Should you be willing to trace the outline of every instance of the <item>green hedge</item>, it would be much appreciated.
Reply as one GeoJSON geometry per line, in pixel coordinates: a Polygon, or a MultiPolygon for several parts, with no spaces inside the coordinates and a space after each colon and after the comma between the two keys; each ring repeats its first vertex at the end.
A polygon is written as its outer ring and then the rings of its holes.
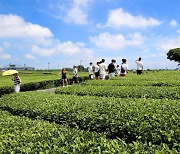
{"type": "MultiPolygon", "coordinates": [[[[21,87],[20,91],[24,92],[25,91],[31,91],[39,89],[44,89],[48,88],[57,87],[62,85],[62,81],[60,80],[48,80],[46,81],[36,82],[32,82],[24,84],[21,85],[21,87]]],[[[3,94],[8,94],[14,92],[14,89],[13,84],[12,86],[2,87],[0,87],[0,96],[5,95],[3,94]]],[[[82,82],[88,79],[89,79],[89,78],[85,76],[86,77],[79,77],[79,81],[82,82]]],[[[69,83],[72,84],[72,79],[69,79],[69,83]]]]}
{"type": "Polygon", "coordinates": [[[146,73],[141,75],[134,74],[130,72],[126,75],[128,76],[122,77],[118,77],[120,76],[113,78],[110,79],[113,80],[124,80],[122,79],[126,80],[141,81],[151,81],[160,82],[162,81],[165,82],[163,81],[167,82],[171,82],[171,80],[174,81],[179,81],[179,77],[180,73],[179,71],[154,71],[152,72],[146,71],[146,73]]]}
{"type": "Polygon", "coordinates": [[[141,80],[131,80],[124,78],[120,79],[122,80],[114,80],[116,79],[110,80],[112,79],[108,80],[89,80],[84,82],[83,85],[100,86],[157,86],[162,87],[160,86],[167,87],[165,86],[169,87],[178,86],[180,87],[180,81],[176,80],[162,81],[157,81],[141,80]]]}
{"type": "Polygon", "coordinates": [[[6,95],[0,98],[0,108],[8,111],[16,115],[24,115],[36,119],[41,119],[46,120],[60,124],[65,123],[72,127],[76,127],[88,131],[102,132],[107,135],[108,138],[115,138],[119,137],[126,141],[127,143],[132,142],[141,142],[149,144],[151,143],[159,145],[163,143],[167,144],[171,148],[176,148],[178,151],[180,147],[180,126],[179,128],[180,120],[180,100],[154,99],[125,99],[92,97],[88,96],[81,97],[70,95],[64,95],[48,94],[33,92],[28,92],[24,93],[6,95]]]}
{"type": "MultiPolygon", "coordinates": [[[[39,89],[51,88],[52,87],[60,86],[61,82],[60,80],[50,80],[48,81],[37,82],[31,83],[21,84],[21,88],[20,91],[22,92],[27,91],[31,91],[39,89]]],[[[0,96],[5,95],[3,94],[8,94],[14,92],[14,89],[13,84],[12,86],[2,87],[0,87],[0,96]]]]}
{"type": "Polygon", "coordinates": [[[169,152],[170,153],[177,153],[179,152],[175,149],[170,150],[166,144],[163,144],[159,146],[143,144],[139,142],[129,143],[131,144],[126,144],[123,140],[119,139],[111,140],[106,139],[105,135],[93,132],[91,133],[87,131],[83,131],[76,128],[71,128],[66,125],[61,126],[56,124],[42,121],[38,120],[31,120],[25,117],[13,116],[6,112],[0,110],[0,153],[12,153],[10,154],[19,153],[44,153],[48,154],[57,153],[75,153],[79,154],[92,153],[137,153],[135,152],[142,153],[154,153],[158,152],[165,153],[169,152]]]}
{"type": "Polygon", "coordinates": [[[154,98],[159,99],[163,98],[174,99],[180,99],[180,88],[178,87],[162,87],[144,86],[89,86],[91,85],[83,86],[79,86],[73,85],[75,86],[65,87],[66,88],[61,87],[57,88],[56,91],[57,94],[73,94],[83,96],[83,95],[98,96],[112,97],[123,98],[154,98]]]}

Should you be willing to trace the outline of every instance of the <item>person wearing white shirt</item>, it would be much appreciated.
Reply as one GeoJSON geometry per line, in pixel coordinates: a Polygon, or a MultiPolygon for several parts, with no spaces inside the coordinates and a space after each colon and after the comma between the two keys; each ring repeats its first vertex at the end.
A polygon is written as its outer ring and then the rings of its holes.
{"type": "Polygon", "coordinates": [[[117,64],[116,71],[118,75],[120,75],[121,67],[118,65],[117,64]]]}
{"type": "Polygon", "coordinates": [[[89,75],[89,77],[92,81],[93,77],[93,66],[91,61],[90,64],[90,65],[88,69],[89,75]]]}
{"type": "Polygon", "coordinates": [[[99,79],[99,63],[98,61],[95,67],[95,75],[96,79],[99,79]]]}
{"type": "Polygon", "coordinates": [[[137,75],[141,75],[143,71],[143,64],[141,60],[141,57],[140,57],[136,60],[135,61],[136,65],[137,63],[137,75]]]}
{"type": "Polygon", "coordinates": [[[105,59],[102,59],[101,63],[99,65],[100,78],[104,80],[106,76],[107,69],[107,65],[105,63],[105,59]]]}
{"type": "Polygon", "coordinates": [[[120,76],[126,76],[126,75],[128,72],[128,65],[126,63],[126,59],[122,59],[121,69],[120,72],[120,76]]]}
{"type": "Polygon", "coordinates": [[[79,83],[78,78],[78,70],[76,66],[73,66],[73,84],[78,83],[79,83]]]}

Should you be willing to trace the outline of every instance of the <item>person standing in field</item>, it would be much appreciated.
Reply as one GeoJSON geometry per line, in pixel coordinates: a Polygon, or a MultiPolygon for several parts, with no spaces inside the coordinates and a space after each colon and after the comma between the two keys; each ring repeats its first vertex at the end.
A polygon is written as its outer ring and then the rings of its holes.
{"type": "Polygon", "coordinates": [[[21,80],[17,73],[13,74],[14,78],[12,79],[14,82],[14,91],[17,93],[21,92],[20,91],[20,86],[21,80]]]}
{"type": "Polygon", "coordinates": [[[120,73],[121,69],[119,65],[117,65],[116,68],[117,75],[121,76],[120,75],[120,73]]]}
{"type": "Polygon", "coordinates": [[[90,62],[90,66],[88,68],[89,75],[89,79],[92,80],[93,78],[93,66],[92,62],[90,62]]]}
{"type": "Polygon", "coordinates": [[[95,68],[95,77],[98,81],[99,77],[99,62],[97,62],[95,68]]]}
{"type": "Polygon", "coordinates": [[[126,76],[126,75],[128,72],[128,65],[126,63],[126,59],[122,59],[121,69],[120,72],[120,76],[126,76]]]}
{"type": "Polygon", "coordinates": [[[102,59],[101,64],[99,64],[99,65],[100,78],[103,80],[105,79],[107,71],[107,65],[105,63],[105,59],[102,59]]]}
{"type": "Polygon", "coordinates": [[[73,66],[73,84],[78,83],[79,83],[78,78],[78,71],[76,66],[73,66]]]}
{"type": "Polygon", "coordinates": [[[110,64],[108,66],[109,78],[111,78],[115,76],[116,69],[115,66],[116,60],[112,59],[110,64]]]}
{"type": "Polygon", "coordinates": [[[143,71],[143,64],[141,60],[141,57],[139,57],[136,61],[135,59],[135,63],[137,64],[137,71],[136,69],[137,75],[141,75],[143,71]]]}
{"type": "Polygon", "coordinates": [[[68,85],[67,74],[67,72],[64,67],[61,71],[62,79],[62,83],[64,88],[65,84],[68,85]]]}

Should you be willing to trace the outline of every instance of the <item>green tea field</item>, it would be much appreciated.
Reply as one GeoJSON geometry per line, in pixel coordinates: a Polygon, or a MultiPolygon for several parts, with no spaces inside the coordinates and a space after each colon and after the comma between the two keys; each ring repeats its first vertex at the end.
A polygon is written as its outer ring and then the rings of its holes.
{"type": "MultiPolygon", "coordinates": [[[[168,153],[176,154],[180,153],[180,71],[147,71],[139,76],[132,72],[128,73],[126,77],[117,77],[107,80],[87,80],[79,84],[72,85],[64,87],[57,87],[55,93],[40,92],[34,91],[6,94],[3,93],[0,99],[0,153],[39,153],[43,154],[62,153],[86,154],[93,153],[105,153],[109,154],[116,153],[153,153],[161,154],[168,153]]],[[[38,81],[59,79],[58,72],[54,72],[51,74],[44,74],[44,79],[40,73],[34,74],[20,74],[23,82],[27,83],[33,80],[34,82],[38,81]]],[[[1,82],[0,87],[8,86],[12,85],[11,81],[11,77],[6,78],[0,77],[1,82]]],[[[79,76],[87,76],[87,73],[83,73],[79,76]]]]}
{"type": "MultiPolygon", "coordinates": [[[[36,82],[50,80],[56,80],[61,78],[61,74],[60,76],[59,71],[51,71],[47,72],[41,71],[21,71],[20,70],[19,75],[22,81],[22,84],[33,82],[36,82]]],[[[7,86],[11,86],[13,85],[13,81],[12,80],[13,76],[2,76],[2,72],[0,72],[0,87],[7,86]]],[[[80,78],[81,77],[87,75],[86,71],[85,73],[83,72],[81,72],[78,74],[80,78]]],[[[72,78],[72,71],[69,71],[68,74],[68,78],[72,78]]]]}

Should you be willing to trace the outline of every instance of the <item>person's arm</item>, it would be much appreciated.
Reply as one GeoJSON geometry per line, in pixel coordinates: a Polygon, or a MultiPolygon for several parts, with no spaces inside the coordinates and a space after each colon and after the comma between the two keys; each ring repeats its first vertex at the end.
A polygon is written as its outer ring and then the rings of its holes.
{"type": "Polygon", "coordinates": [[[136,61],[135,59],[135,63],[139,63],[139,62],[138,58],[136,61]]]}
{"type": "Polygon", "coordinates": [[[126,69],[126,73],[128,73],[128,69],[126,69]]]}
{"type": "Polygon", "coordinates": [[[64,71],[66,72],[66,76],[68,79],[68,71],[64,71]]]}

